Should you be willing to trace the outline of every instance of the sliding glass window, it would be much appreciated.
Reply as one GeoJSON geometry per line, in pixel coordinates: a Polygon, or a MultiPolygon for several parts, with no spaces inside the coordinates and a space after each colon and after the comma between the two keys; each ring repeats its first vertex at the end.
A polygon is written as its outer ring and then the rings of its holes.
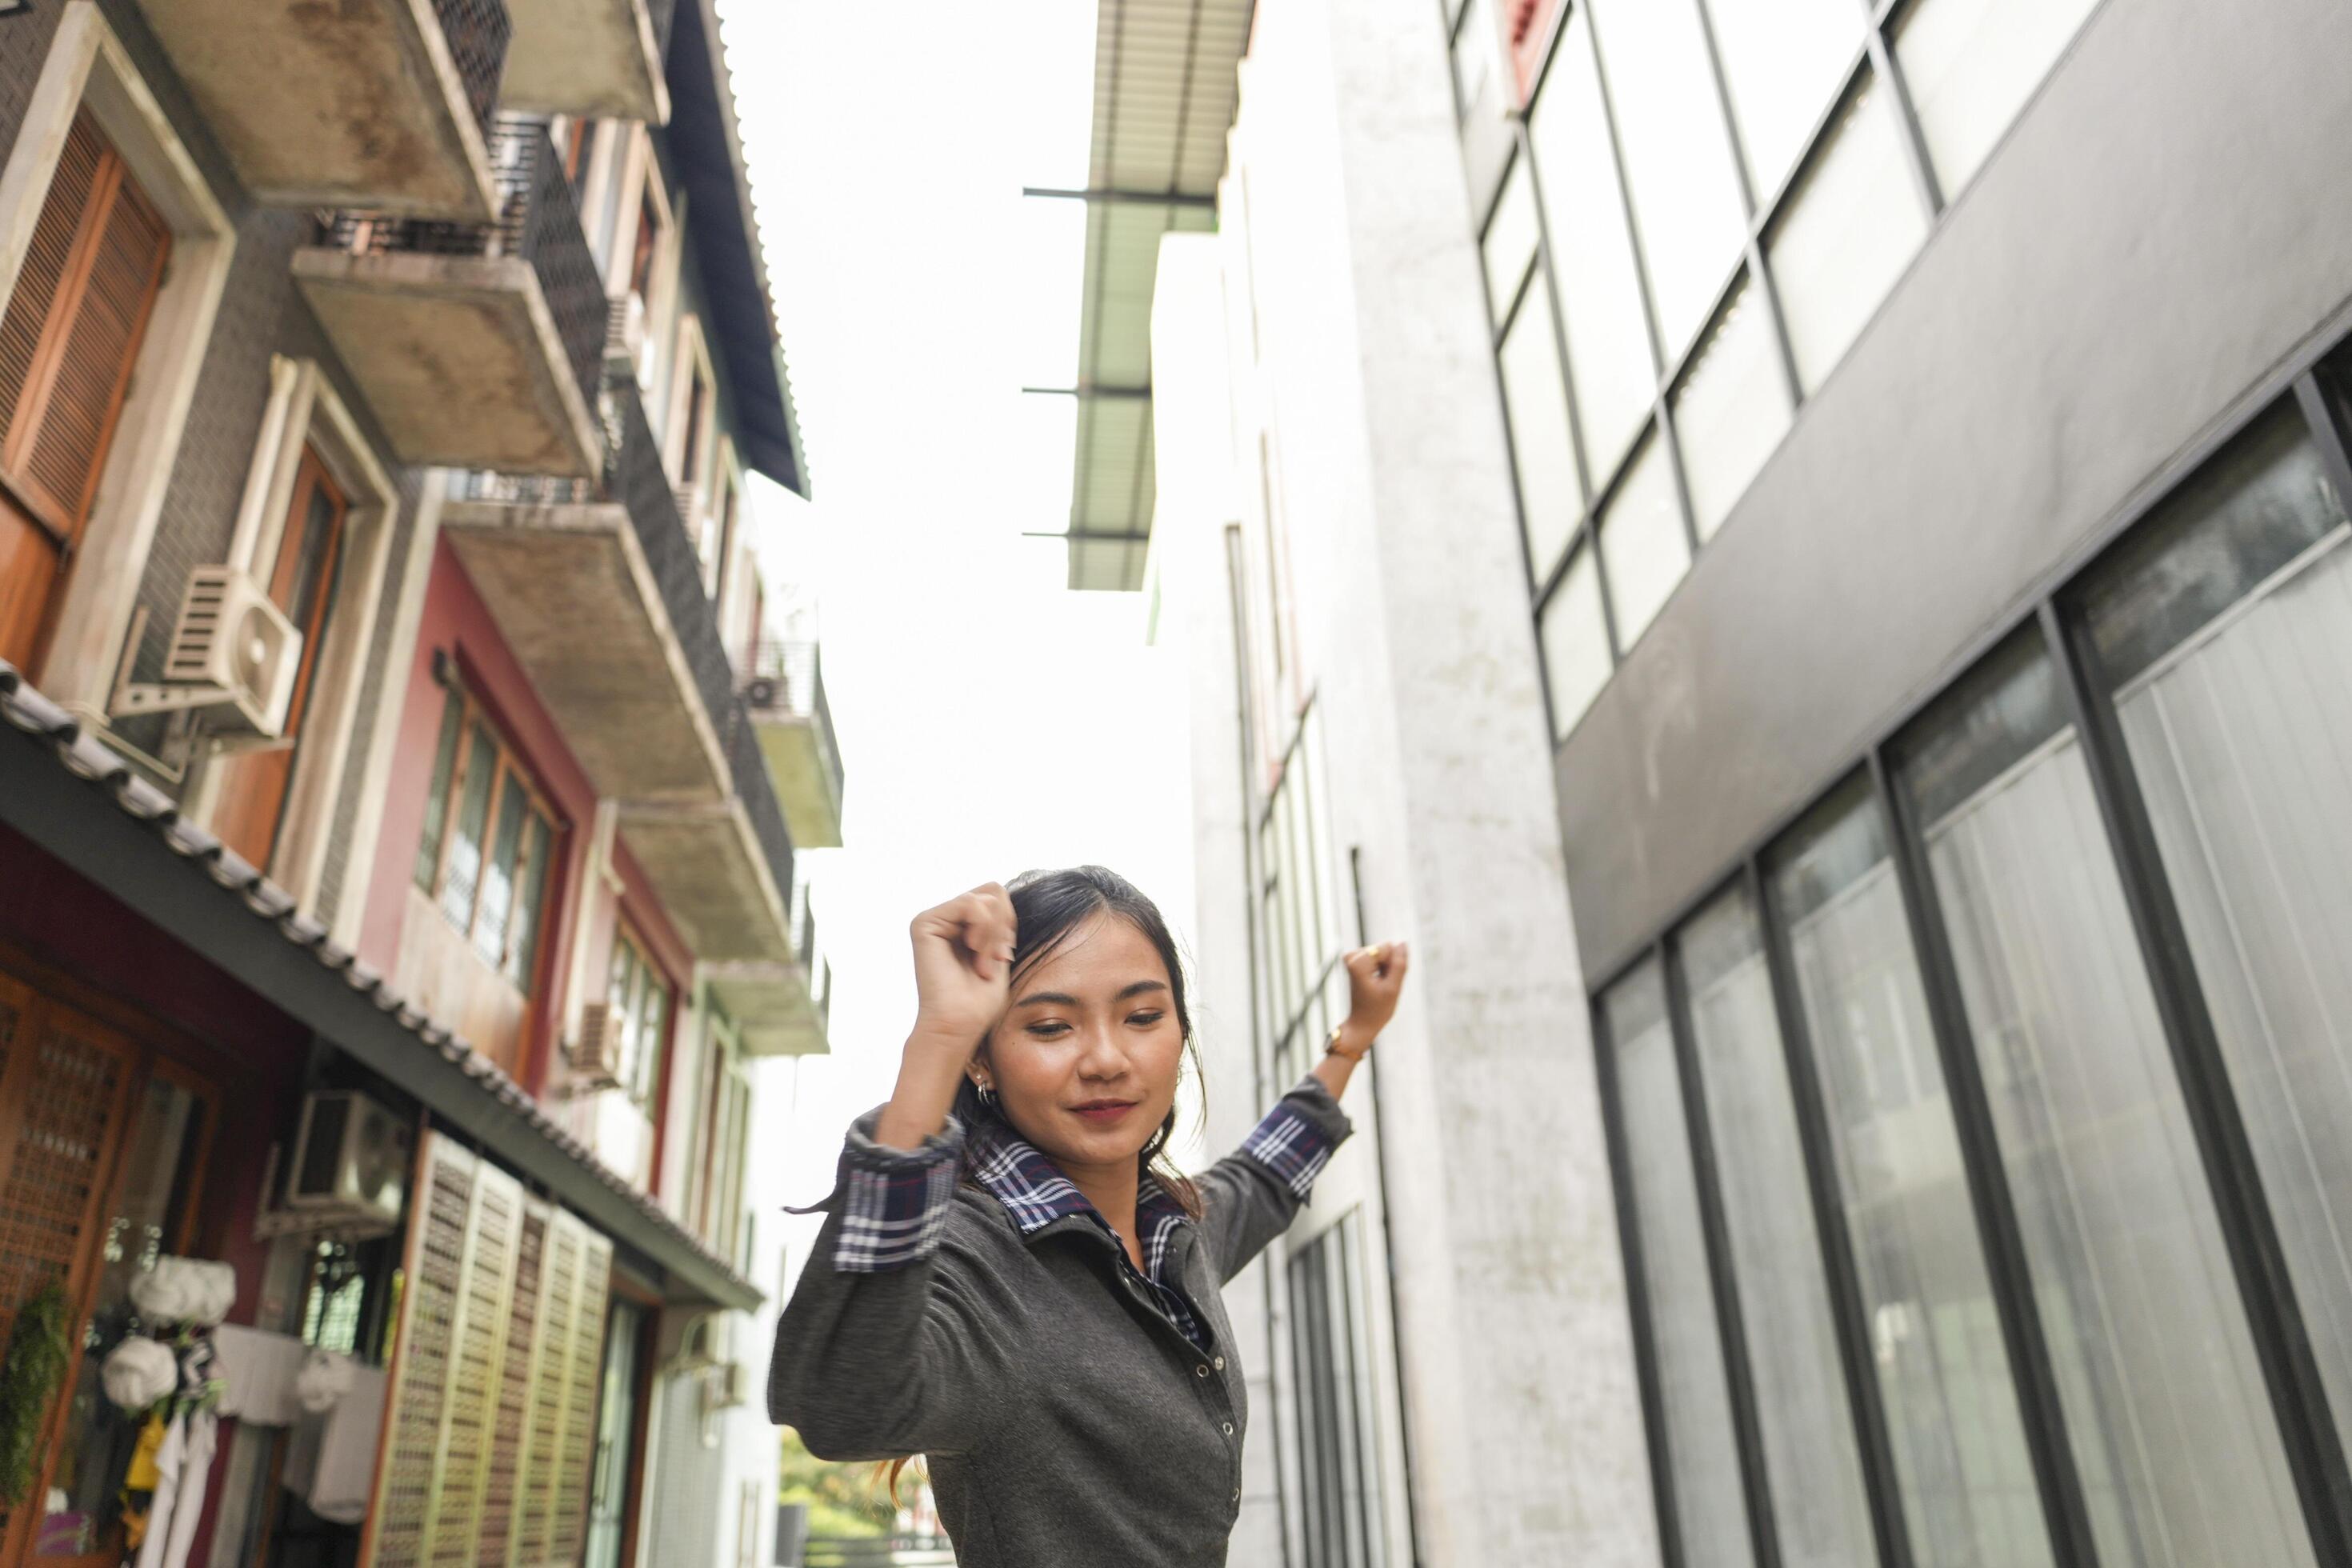
{"type": "Polygon", "coordinates": [[[1861,1568],[1875,1560],[1875,1548],[1787,1067],[1756,910],[1744,887],[1721,896],[1681,930],[1677,942],[1725,1221],[1738,1292],[1742,1333],[1754,1385],[1765,1468],[1783,1568],[1861,1568]]]}
{"type": "Polygon", "coordinates": [[[1832,1150],[1914,1560],[1922,1568],[2042,1568],[2053,1562],[2006,1351],[1884,820],[1861,778],[1820,805],[1775,850],[1769,878],[1776,916],[1786,927],[1832,1146],[1832,1150]]]}
{"type": "Polygon", "coordinates": [[[2042,639],[2030,629],[1997,652],[1927,713],[1894,752],[1906,812],[1918,824],[2032,1274],[2034,1298],[2101,1557],[2117,1563],[2309,1565],[2313,1553],[2210,1190],[2083,754],[2042,639]]]}
{"type": "Polygon", "coordinates": [[[1703,1231],[1696,1174],[1661,969],[1653,958],[1607,993],[1604,1001],[1618,1116],[1622,1126],[1630,1194],[1671,1488],[1685,1563],[1738,1568],[1754,1562],[1721,1339],[1703,1231]]]}
{"type": "Polygon", "coordinates": [[[2114,705],[2278,1232],[2312,1349],[2345,1445],[2352,1442],[2352,526],[2315,446],[2292,405],[2274,410],[2169,501],[2093,574],[2082,598],[2099,681],[2114,705]]]}

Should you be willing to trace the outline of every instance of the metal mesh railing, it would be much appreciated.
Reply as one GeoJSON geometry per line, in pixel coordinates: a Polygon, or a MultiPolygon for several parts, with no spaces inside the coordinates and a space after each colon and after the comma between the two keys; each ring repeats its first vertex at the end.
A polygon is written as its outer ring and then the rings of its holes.
{"type": "Polygon", "coordinates": [[[503,0],[433,0],[433,8],[452,57],[474,119],[487,139],[490,136],[511,35],[511,22],[503,0]]]}
{"type": "MultiPolygon", "coordinates": [[[[596,405],[603,429],[604,464],[597,479],[567,479],[479,471],[462,474],[453,483],[457,499],[518,505],[549,505],[604,501],[621,506],[628,520],[701,700],[723,751],[735,795],[742,801],[756,839],[789,912],[793,893],[792,841],[747,707],[736,689],[733,671],[719,634],[717,612],[706,590],[702,566],[647,421],[633,373],[624,364],[604,378],[596,405]]],[[[824,712],[820,682],[816,697],[818,712],[824,712]]],[[[823,720],[830,744],[830,714],[823,720]]]]}
{"type": "Polygon", "coordinates": [[[725,730],[729,759],[736,790],[787,910],[793,894],[793,849],[772,779],[747,711],[739,700],[730,709],[731,718],[725,730]]]}
{"type": "Polygon", "coordinates": [[[806,721],[814,731],[836,804],[840,800],[844,785],[843,770],[822,674],[820,644],[812,639],[764,639],[754,646],[745,664],[740,688],[754,715],[764,717],[782,716],[806,721]]]}
{"type": "Polygon", "coordinates": [[[488,225],[409,218],[358,210],[335,210],[323,215],[322,243],[354,255],[424,254],[465,257],[517,257],[531,264],[582,396],[593,405],[599,381],[608,309],[602,279],[586,239],[562,164],[542,118],[506,113],[498,117],[489,142],[499,217],[488,225]]]}

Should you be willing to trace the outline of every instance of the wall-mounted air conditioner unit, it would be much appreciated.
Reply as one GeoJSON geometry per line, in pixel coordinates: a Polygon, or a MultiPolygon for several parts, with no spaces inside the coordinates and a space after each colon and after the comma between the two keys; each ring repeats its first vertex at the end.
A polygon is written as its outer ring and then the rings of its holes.
{"type": "MultiPolygon", "coordinates": [[[[192,709],[210,710],[229,721],[226,727],[265,738],[278,737],[284,729],[301,657],[303,637],[257,581],[236,567],[205,565],[192,572],[165,660],[163,684],[119,682],[111,710],[117,717],[192,709]]],[[[132,645],[144,626],[143,616],[133,622],[132,645]]]]}
{"type": "Polygon", "coordinates": [[[583,1093],[615,1088],[620,1085],[622,1017],[607,1002],[590,1002],[583,1005],[578,1030],[565,1050],[573,1076],[573,1090],[583,1093]]]}
{"type": "Polygon", "coordinates": [[[282,1198],[285,1209],[322,1226],[393,1228],[399,1223],[413,1163],[413,1129],[410,1123],[369,1096],[352,1091],[315,1091],[305,1097],[282,1198]]]}

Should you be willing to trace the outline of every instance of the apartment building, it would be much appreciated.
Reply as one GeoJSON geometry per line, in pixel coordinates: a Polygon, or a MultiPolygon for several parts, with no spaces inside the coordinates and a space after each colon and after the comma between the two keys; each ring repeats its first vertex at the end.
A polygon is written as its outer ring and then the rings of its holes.
{"type": "Polygon", "coordinates": [[[1162,242],[1152,331],[1154,634],[1191,660],[1203,977],[1233,1019],[1210,1075],[1269,1089],[1297,1070],[1339,1001],[1330,960],[1363,934],[1413,941],[1416,994],[1375,1057],[1375,1113],[1248,1297],[1272,1379],[1252,1434],[1264,1482],[1239,1563],[2314,1564],[2352,1560],[2352,1275],[2339,1244],[2347,1099],[2347,854],[2352,212],[2339,198],[2352,15],[2317,0],[2245,9],[2173,1],[1310,0],[1256,12],[1212,235],[1162,242]]]}
{"type": "Polygon", "coordinates": [[[767,1550],[775,1456],[710,1436],[744,1400],[761,1290],[744,1181],[761,1060],[825,1050],[824,977],[794,846],[838,844],[842,773],[810,636],[772,618],[752,547],[754,484],[808,490],[713,0],[368,0],[325,9],[204,0],[32,0],[0,13],[0,1346],[35,1320],[66,1325],[63,1377],[8,1414],[37,1459],[20,1494],[0,1499],[0,1562],[121,1563],[139,1521],[121,1496],[144,1436],[194,1456],[148,1529],[170,1531],[173,1564],[742,1563],[767,1550]],[[101,1371],[125,1340],[206,1348],[227,1385],[215,1405],[117,1408],[101,1371]],[[193,1334],[152,1283],[178,1258],[228,1265],[235,1298],[193,1334]],[[293,1408],[288,1382],[316,1351],[350,1391],[323,1415],[293,1408]]]}

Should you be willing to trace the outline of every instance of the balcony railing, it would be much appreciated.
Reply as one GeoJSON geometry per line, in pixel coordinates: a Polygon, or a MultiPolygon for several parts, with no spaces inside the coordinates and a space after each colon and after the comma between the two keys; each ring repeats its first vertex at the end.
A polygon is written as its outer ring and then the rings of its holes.
{"type": "Polygon", "coordinates": [[[558,506],[604,502],[616,505],[625,514],[699,700],[724,752],[734,793],[740,799],[781,898],[793,897],[793,841],[748,709],[738,693],[699,560],[645,412],[633,371],[616,364],[604,376],[598,405],[603,435],[603,472],[593,479],[472,471],[457,480],[457,499],[518,506],[558,506]]]}
{"type": "Polygon", "coordinates": [[[840,753],[826,698],[818,644],[809,639],[768,639],[756,644],[744,662],[739,687],[753,720],[761,729],[762,748],[772,770],[795,842],[804,847],[838,847],[845,781],[840,753]]]}
{"type": "Polygon", "coordinates": [[[486,141],[492,140],[499,89],[512,32],[512,23],[504,0],[433,0],[433,7],[453,59],[468,104],[486,141]]]}
{"type": "Polygon", "coordinates": [[[489,136],[499,216],[494,224],[479,225],[406,218],[352,210],[326,214],[322,245],[359,258],[405,255],[492,258],[512,257],[530,264],[581,397],[593,407],[598,388],[608,309],[603,280],[587,241],[571,185],[543,119],[506,113],[496,118],[489,136]]]}

